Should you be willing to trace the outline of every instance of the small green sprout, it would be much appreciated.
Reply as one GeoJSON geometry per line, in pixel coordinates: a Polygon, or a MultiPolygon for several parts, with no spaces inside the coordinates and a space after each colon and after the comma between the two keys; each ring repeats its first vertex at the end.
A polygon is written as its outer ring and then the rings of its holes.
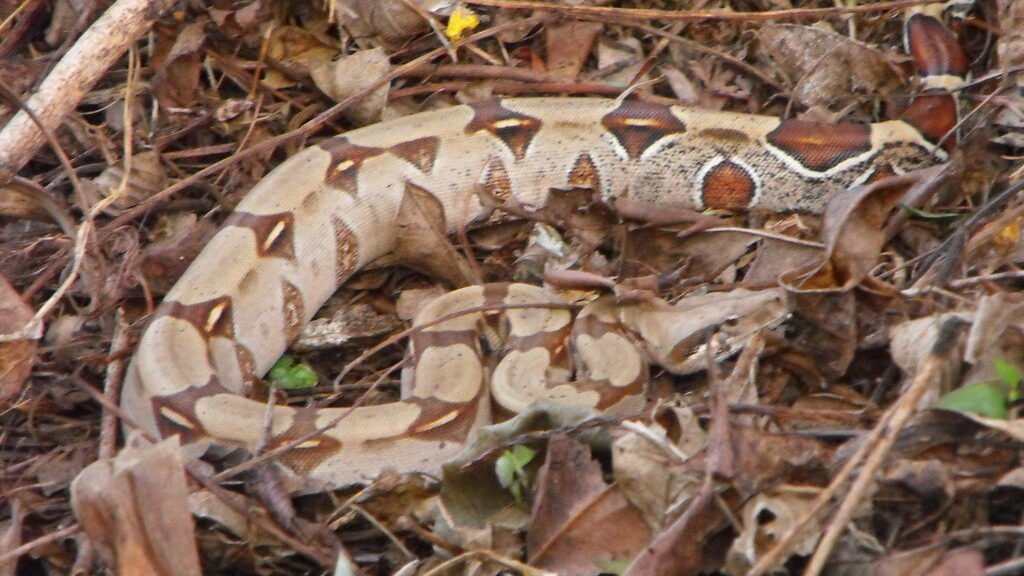
{"type": "Polygon", "coordinates": [[[301,389],[310,388],[316,385],[318,381],[318,377],[309,365],[301,362],[296,362],[295,358],[289,355],[283,355],[268,372],[268,379],[280,389],[301,389]]]}
{"type": "Polygon", "coordinates": [[[525,468],[536,457],[536,451],[524,445],[517,445],[510,450],[506,450],[498,459],[495,464],[495,472],[501,486],[512,493],[516,503],[521,503],[524,492],[529,486],[530,479],[525,468]]]}

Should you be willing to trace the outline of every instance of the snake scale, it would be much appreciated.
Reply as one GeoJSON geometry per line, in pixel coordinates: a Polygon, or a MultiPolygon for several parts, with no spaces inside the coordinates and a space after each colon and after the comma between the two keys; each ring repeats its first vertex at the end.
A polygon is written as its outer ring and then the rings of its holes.
{"type": "MultiPolygon", "coordinates": [[[[479,192],[530,208],[540,208],[550,188],[589,187],[608,199],[625,196],[653,204],[705,209],[819,212],[835,191],[946,160],[951,144],[947,134],[957,123],[956,103],[948,92],[965,76],[967,64],[955,38],[933,14],[918,12],[906,18],[905,35],[925,88],[899,119],[872,124],[827,124],[624,100],[580,98],[500,99],[416,114],[354,130],[311,146],[278,166],[253,188],[168,294],[145,330],[129,370],[122,400],[125,411],[147,431],[165,437],[176,434],[199,453],[211,445],[252,449],[264,441],[268,406],[243,395],[265,373],[321,305],[357,270],[392,251],[398,208],[408,185],[436,196],[451,230],[487,217],[479,192]]],[[[509,334],[505,357],[491,376],[486,375],[478,341],[479,312],[436,323],[446,314],[485,305],[558,302],[557,298],[534,286],[507,284],[469,287],[449,293],[425,307],[415,322],[430,327],[414,332],[401,401],[357,408],[273,407],[269,448],[294,443],[277,461],[287,474],[316,484],[338,486],[371,479],[384,469],[432,472],[463,446],[474,429],[490,420],[492,393],[499,406],[516,412],[536,396],[604,408],[639,394],[647,372],[639,354],[614,328],[615,321],[598,310],[582,313],[589,320],[573,323],[567,310],[513,308],[504,312],[509,334]],[[568,349],[583,357],[581,371],[597,387],[580,388],[572,377],[568,349]]]]}

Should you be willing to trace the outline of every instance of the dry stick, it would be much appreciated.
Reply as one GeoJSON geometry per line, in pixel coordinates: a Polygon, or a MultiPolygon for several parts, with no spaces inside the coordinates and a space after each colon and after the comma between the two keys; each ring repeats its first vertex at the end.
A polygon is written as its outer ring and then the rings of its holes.
{"type": "MultiPolygon", "coordinates": [[[[116,309],[115,324],[110,347],[110,361],[107,367],[104,384],[104,394],[114,402],[119,400],[124,377],[125,355],[131,350],[130,333],[123,308],[116,309]]],[[[98,456],[99,460],[113,457],[116,450],[116,445],[118,421],[115,414],[104,411],[101,423],[98,456]]]]}
{"type": "Polygon", "coordinates": [[[913,414],[920,399],[928,389],[928,385],[939,375],[944,362],[943,358],[951,349],[963,324],[962,320],[955,318],[942,323],[939,336],[929,355],[923,359],[909,389],[900,398],[880,419],[869,435],[864,438],[860,447],[842,468],[827,488],[820,494],[811,507],[785,535],[748,571],[748,576],[760,576],[782,562],[789,553],[793,544],[854,473],[862,460],[867,457],[865,465],[852,485],[850,491],[830,525],[829,531],[823,539],[805,576],[819,573],[820,565],[814,572],[815,559],[823,564],[835,541],[857,508],[876,472],[895,441],[899,432],[913,414]]]}
{"type": "MultiPolygon", "coordinates": [[[[119,215],[106,226],[103,236],[115,229],[144,214],[171,196],[204,178],[252,156],[266,152],[286,143],[312,135],[350,106],[383,85],[399,77],[444,55],[446,51],[443,47],[434,50],[398,67],[349,97],[338,103],[295,130],[266,140],[215,163],[185,178],[119,215]]],[[[524,25],[533,25],[548,19],[542,15],[493,27],[454,43],[455,48],[499,34],[507,29],[524,25]]]]}
{"type": "Polygon", "coordinates": [[[619,19],[676,21],[726,20],[735,21],[764,21],[806,19],[817,19],[830,16],[859,13],[867,13],[905,8],[918,5],[939,3],[946,0],[897,0],[857,6],[807,9],[791,9],[755,12],[699,11],[675,11],[651,9],[636,9],[575,5],[550,4],[545,2],[512,0],[467,0],[468,4],[511,9],[528,9],[540,11],[553,11],[570,16],[600,16],[619,19]]]}
{"type": "Polygon", "coordinates": [[[76,534],[82,530],[78,524],[74,524],[57,531],[47,534],[10,550],[0,553],[0,565],[16,559],[20,556],[38,547],[53,543],[76,534]]]}
{"type": "MultiPolygon", "coordinates": [[[[38,115],[44,127],[53,130],[62,123],[67,113],[76,107],[84,95],[137,38],[146,32],[152,23],[171,3],[167,0],[117,0],[78,40],[54,68],[27,102],[28,107],[38,115]]],[[[44,141],[44,134],[24,111],[19,111],[0,131],[0,170],[12,175],[30,161],[44,141]]]]}
{"type": "Polygon", "coordinates": [[[817,548],[804,575],[817,576],[823,568],[838,539],[845,530],[870,488],[902,429],[916,411],[919,401],[938,379],[942,378],[942,370],[948,363],[950,354],[954,354],[959,334],[966,323],[957,317],[944,322],[930,353],[921,362],[910,386],[890,410],[892,415],[885,427],[886,432],[871,453],[832,520],[817,548]]]}

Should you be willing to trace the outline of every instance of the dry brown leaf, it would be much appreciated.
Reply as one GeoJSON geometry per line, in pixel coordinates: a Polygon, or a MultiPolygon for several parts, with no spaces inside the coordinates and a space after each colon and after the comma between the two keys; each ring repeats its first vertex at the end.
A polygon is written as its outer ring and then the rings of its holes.
{"type": "MultiPolygon", "coordinates": [[[[17,395],[31,372],[37,348],[37,341],[30,338],[0,342],[0,400],[17,395]]],[[[34,310],[24,302],[18,293],[3,276],[0,276],[0,336],[21,331],[34,316],[34,310]]]]}
{"type": "Polygon", "coordinates": [[[783,273],[810,261],[819,260],[822,252],[821,248],[766,238],[760,243],[756,255],[744,276],[744,282],[751,285],[770,284],[776,284],[783,273]]]}
{"type": "Polygon", "coordinates": [[[588,448],[564,434],[555,434],[548,442],[547,457],[537,479],[538,490],[533,509],[533,522],[527,537],[528,559],[531,565],[563,575],[591,575],[607,567],[607,563],[632,559],[649,542],[650,534],[638,511],[632,507],[616,487],[606,485],[602,478],[600,465],[592,459],[588,448]]]}
{"type": "Polygon", "coordinates": [[[157,294],[165,294],[206,245],[208,241],[216,231],[216,227],[210,220],[197,218],[194,213],[174,214],[166,220],[166,237],[150,244],[143,249],[140,260],[140,272],[144,277],[149,287],[157,294]]]}
{"type": "MultiPolygon", "coordinates": [[[[560,405],[538,402],[524,412],[505,422],[481,428],[466,448],[443,467],[442,502],[447,521],[452,527],[473,529],[492,526],[522,527],[529,519],[521,507],[516,506],[511,494],[500,486],[495,475],[494,462],[503,451],[521,442],[521,436],[534,432],[569,428],[598,415],[594,409],[580,406],[560,405]]],[[[597,431],[590,434],[583,434],[579,437],[586,442],[607,443],[607,436],[597,431]]]]}
{"type": "Polygon", "coordinates": [[[703,449],[707,440],[707,432],[701,427],[697,417],[690,408],[668,408],[659,416],[659,421],[663,421],[677,433],[673,438],[669,437],[664,427],[657,423],[649,425],[635,424],[646,430],[646,435],[630,432],[617,439],[613,445],[613,470],[616,483],[625,495],[642,513],[648,525],[658,530],[664,527],[668,510],[677,503],[686,502],[695,496],[703,481],[703,470],[685,466],[665,450],[665,445],[674,446],[684,458],[692,458],[703,449]],[[660,443],[652,442],[651,438],[658,439],[660,443]]]}
{"type": "MultiPolygon", "coordinates": [[[[625,37],[614,43],[605,38],[598,40],[598,69],[615,71],[603,77],[606,81],[623,85],[627,85],[636,79],[636,84],[643,84],[650,80],[648,72],[637,78],[645,64],[645,56],[640,42],[635,37],[625,37]]],[[[641,92],[650,92],[649,87],[642,86],[637,90],[641,92]]]]}
{"type": "Polygon", "coordinates": [[[201,20],[186,25],[174,34],[174,45],[160,63],[155,63],[156,73],[153,78],[153,92],[161,106],[166,109],[186,108],[194,104],[198,96],[200,75],[202,68],[202,56],[201,49],[205,39],[204,29],[206,21],[201,20]]]}
{"type": "Polygon", "coordinates": [[[640,337],[641,345],[654,362],[676,374],[690,374],[707,368],[707,357],[704,351],[709,330],[714,331],[717,344],[714,358],[721,359],[737,352],[751,336],[761,330],[774,328],[788,313],[782,301],[782,292],[775,289],[759,291],[738,289],[728,292],[715,292],[686,297],[671,305],[659,300],[619,305],[617,313],[623,325],[640,337]]]}
{"type": "MultiPolygon", "coordinates": [[[[381,48],[360,51],[333,61],[329,59],[310,62],[310,74],[317,87],[338,103],[368,87],[390,72],[391,66],[387,53],[381,48]]],[[[369,124],[378,121],[387,102],[389,84],[385,83],[345,110],[345,115],[359,125],[369,124]]]]}
{"type": "MultiPolygon", "coordinates": [[[[802,516],[809,511],[820,491],[819,489],[794,486],[781,486],[771,490],[757,494],[743,505],[741,516],[742,530],[733,542],[727,555],[726,564],[726,572],[730,574],[742,574],[748,571],[762,556],[795,527],[802,516]]],[[[791,549],[793,554],[806,557],[813,552],[821,534],[820,527],[815,527],[816,523],[812,523],[812,527],[803,531],[803,537],[794,542],[791,549]]]]}
{"type": "Polygon", "coordinates": [[[76,517],[98,550],[118,574],[151,574],[161,576],[197,576],[201,574],[192,517],[189,511],[188,492],[178,436],[174,436],[154,445],[140,447],[141,438],[133,435],[126,446],[114,459],[97,461],[81,472],[71,485],[71,504],[76,517]]]}
{"type": "Polygon", "coordinates": [[[303,326],[298,338],[292,345],[292,349],[299,351],[306,351],[337,348],[357,340],[382,336],[401,328],[402,323],[395,315],[381,314],[368,304],[355,303],[335,311],[332,317],[315,319],[303,326]]]}
{"type": "Polygon", "coordinates": [[[985,563],[983,554],[979,550],[964,548],[948,551],[939,546],[925,546],[917,549],[893,554],[879,561],[872,570],[871,576],[982,576],[985,572],[985,563]]]}
{"type": "Polygon", "coordinates": [[[393,252],[396,259],[403,264],[426,274],[443,280],[455,288],[475,283],[475,275],[472,268],[450,243],[447,236],[447,227],[443,207],[438,199],[428,191],[411,183],[407,183],[397,217],[395,246],[393,252]]]}
{"type": "MultiPolygon", "coordinates": [[[[404,42],[429,30],[429,26],[422,16],[408,6],[401,0],[334,0],[334,5],[344,31],[361,46],[368,48],[382,44],[385,48],[397,48],[404,42]]],[[[426,12],[434,12],[451,4],[451,0],[411,0],[426,12]]]]}
{"type": "MultiPolygon", "coordinates": [[[[320,36],[297,26],[279,26],[273,30],[267,44],[267,55],[291,69],[297,74],[306,74],[313,67],[329,61],[338,53],[338,49],[320,36]]],[[[267,67],[263,82],[268,87],[279,89],[293,86],[296,82],[281,71],[267,67]]]]}
{"type": "Polygon", "coordinates": [[[125,174],[123,162],[109,167],[92,180],[104,196],[120,194],[114,204],[117,208],[126,208],[134,205],[152,196],[167,187],[168,177],[161,161],[159,151],[145,151],[133,156],[131,160],[131,171],[124,190],[121,189],[125,174]]]}
{"type": "Polygon", "coordinates": [[[767,24],[758,30],[760,53],[768,58],[794,83],[792,95],[797,102],[806,107],[820,106],[838,110],[850,104],[861,95],[888,95],[901,86],[896,70],[877,48],[851,39],[847,36],[815,26],[783,25],[767,24]]]}
{"type": "Polygon", "coordinates": [[[574,79],[579,74],[593,47],[598,34],[603,30],[603,24],[596,22],[588,22],[569,20],[564,22],[550,24],[545,29],[546,59],[548,71],[568,79],[574,79]]]}

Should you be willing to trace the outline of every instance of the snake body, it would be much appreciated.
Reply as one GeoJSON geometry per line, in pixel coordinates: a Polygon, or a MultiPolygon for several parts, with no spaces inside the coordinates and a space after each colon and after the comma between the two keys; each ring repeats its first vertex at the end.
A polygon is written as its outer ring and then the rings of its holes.
{"type": "MultiPolygon", "coordinates": [[[[956,122],[955,102],[937,90],[921,95],[900,119],[872,124],[825,124],[624,100],[577,98],[502,99],[417,114],[354,130],[311,146],[281,164],[254,187],[165,298],[142,337],[129,371],[122,406],[142,427],[159,436],[180,435],[185,444],[202,448],[212,445],[251,448],[264,441],[267,405],[244,397],[256,378],[265,373],[329,296],[356,271],[393,250],[397,210],[407,187],[414,186],[436,197],[452,230],[488,216],[480,192],[528,209],[541,207],[550,188],[590,187],[606,199],[625,197],[664,206],[818,212],[837,190],[946,160],[949,146],[942,139],[956,122]]],[[[402,401],[353,409],[273,407],[269,447],[296,443],[278,462],[297,477],[335,486],[368,480],[384,469],[435,472],[491,414],[477,331],[483,312],[432,324],[414,335],[402,401]]],[[[514,309],[504,312],[509,328],[508,355],[493,377],[499,404],[515,411],[538,395],[605,408],[638,393],[645,376],[638,354],[614,329],[615,320],[596,313],[575,328],[564,309],[514,309]],[[609,391],[579,388],[572,379],[566,346],[584,355],[588,381],[606,384],[609,391]],[[512,388],[498,388],[497,381],[512,382],[512,388]]],[[[933,79],[962,78],[966,65],[953,37],[930,15],[911,18],[907,34],[923,76],[933,79]]],[[[553,301],[539,288],[515,284],[470,287],[437,299],[416,320],[428,325],[450,312],[487,305],[553,301]]]]}

